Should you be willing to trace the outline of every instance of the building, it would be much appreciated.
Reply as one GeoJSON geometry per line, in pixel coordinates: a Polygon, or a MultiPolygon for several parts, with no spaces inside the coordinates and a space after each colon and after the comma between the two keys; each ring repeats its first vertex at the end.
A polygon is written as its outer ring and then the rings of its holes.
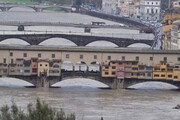
{"type": "Polygon", "coordinates": [[[47,60],[38,60],[38,74],[37,72],[38,76],[38,77],[45,76],[49,76],[49,61],[47,60]]]}
{"type": "Polygon", "coordinates": [[[140,7],[141,19],[148,21],[156,21],[160,19],[160,12],[161,4],[161,0],[142,0],[140,4],[140,7]]]}
{"type": "Polygon", "coordinates": [[[173,1],[172,7],[175,8],[180,8],[180,0],[176,0],[178,1],[173,1]]]}
{"type": "Polygon", "coordinates": [[[162,29],[163,34],[162,41],[162,45],[163,49],[170,50],[170,49],[175,49],[178,47],[174,48],[174,47],[172,48],[171,43],[172,42],[171,37],[173,37],[173,33],[171,35],[171,29],[173,32],[175,29],[173,27],[173,30],[172,29],[173,25],[173,22],[179,20],[180,18],[180,8],[177,9],[172,9],[165,12],[162,18],[162,26],[163,24],[162,29]]]}
{"type": "Polygon", "coordinates": [[[180,20],[176,20],[178,21],[174,21],[172,25],[171,34],[171,41],[168,41],[170,45],[170,48],[167,49],[176,50],[180,49],[180,20]]]}

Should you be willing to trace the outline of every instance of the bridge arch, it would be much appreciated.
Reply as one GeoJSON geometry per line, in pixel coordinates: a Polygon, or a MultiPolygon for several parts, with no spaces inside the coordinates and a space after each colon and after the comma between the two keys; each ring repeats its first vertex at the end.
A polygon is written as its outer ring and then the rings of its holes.
{"type": "Polygon", "coordinates": [[[52,87],[82,87],[80,88],[84,87],[99,88],[109,88],[109,86],[104,83],[97,80],[92,79],[88,78],[83,78],[75,77],[77,78],[68,77],[66,78],[63,79],[63,80],[52,85],[52,87]]]}
{"type": "Polygon", "coordinates": [[[77,44],[76,44],[72,41],[67,39],[58,37],[53,37],[55,38],[50,38],[45,40],[38,44],[41,45],[49,45],[58,46],[56,45],[60,46],[58,45],[63,46],[77,46],[77,44]]]}
{"type": "Polygon", "coordinates": [[[9,8],[8,7],[8,11],[22,11],[31,12],[35,12],[36,10],[36,9],[30,6],[14,6],[9,8]]]}
{"type": "Polygon", "coordinates": [[[156,82],[153,81],[149,82],[143,82],[132,85],[127,88],[136,89],[178,89],[178,86],[175,85],[170,83],[162,82],[156,82]]]}
{"type": "Polygon", "coordinates": [[[0,86],[8,86],[17,87],[30,86],[34,86],[34,83],[30,80],[26,78],[22,79],[24,78],[9,77],[1,77],[0,80],[0,86]]]}
{"type": "Polygon", "coordinates": [[[136,43],[132,44],[126,47],[132,48],[130,47],[135,47],[146,48],[150,48],[151,46],[145,43],[136,43]]]}
{"type": "Polygon", "coordinates": [[[180,82],[176,82],[168,80],[157,80],[143,79],[132,79],[134,80],[130,79],[125,79],[123,83],[123,87],[124,86],[123,88],[128,88],[134,86],[135,85],[142,84],[142,83],[146,84],[154,82],[155,84],[159,83],[163,84],[167,84],[180,88],[180,82]]]}
{"type": "Polygon", "coordinates": [[[0,40],[0,44],[5,44],[8,45],[6,44],[11,45],[30,45],[30,43],[29,43],[25,40],[17,38],[7,38],[9,39],[4,39],[0,40]]]}
{"type": "Polygon", "coordinates": [[[87,44],[86,46],[97,47],[118,47],[118,45],[117,44],[107,40],[97,40],[99,41],[94,41],[87,44]]]}

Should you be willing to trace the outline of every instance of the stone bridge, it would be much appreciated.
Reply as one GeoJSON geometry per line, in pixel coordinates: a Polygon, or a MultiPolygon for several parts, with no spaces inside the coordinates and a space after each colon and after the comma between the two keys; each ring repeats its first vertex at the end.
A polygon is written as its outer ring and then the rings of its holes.
{"type": "Polygon", "coordinates": [[[0,35],[0,42],[7,39],[14,38],[21,39],[25,41],[31,45],[38,45],[42,42],[49,39],[54,38],[63,38],[71,41],[77,45],[78,46],[85,46],[89,44],[90,43],[97,41],[106,41],[111,42],[115,44],[120,47],[127,47],[132,44],[139,43],[143,43],[148,45],[151,46],[153,45],[154,40],[136,39],[122,38],[112,37],[98,36],[84,35],[66,34],[15,34],[17,35],[13,34],[12,35],[8,34],[9,35],[0,35]]]}
{"type": "Polygon", "coordinates": [[[7,11],[8,11],[12,8],[17,7],[30,8],[37,12],[42,12],[42,11],[47,9],[50,8],[60,8],[65,11],[70,12],[71,11],[71,7],[70,6],[66,6],[52,5],[39,5],[33,4],[35,5],[25,4],[9,4],[1,3],[0,6],[1,11],[4,11],[2,12],[7,11]]]}
{"type": "Polygon", "coordinates": [[[143,79],[139,79],[127,78],[120,80],[121,79],[111,78],[103,78],[100,73],[90,73],[74,72],[70,72],[68,73],[62,73],[61,77],[48,77],[46,81],[42,81],[41,79],[36,76],[10,76],[8,77],[17,78],[26,81],[32,84],[36,87],[52,87],[53,84],[69,79],[78,78],[86,78],[98,81],[99,82],[103,83],[108,86],[112,89],[126,89],[131,86],[139,83],[150,82],[161,82],[170,84],[175,86],[179,88],[180,90],[180,82],[176,81],[162,80],[157,80],[143,79]]]}

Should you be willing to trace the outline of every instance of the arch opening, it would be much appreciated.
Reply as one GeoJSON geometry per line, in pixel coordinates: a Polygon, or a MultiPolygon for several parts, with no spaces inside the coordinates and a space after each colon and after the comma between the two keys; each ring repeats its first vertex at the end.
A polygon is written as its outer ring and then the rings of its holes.
{"type": "Polygon", "coordinates": [[[66,88],[68,87],[81,88],[109,88],[109,86],[103,83],[92,79],[82,78],[74,78],[70,79],[66,79],[57,83],[56,82],[53,86],[52,84],[52,87],[60,87],[64,88],[62,87],[66,88]]]}
{"type": "Polygon", "coordinates": [[[77,46],[75,43],[67,39],[55,37],[56,38],[51,38],[44,41],[39,44],[39,45],[48,46],[77,46]]]}
{"type": "Polygon", "coordinates": [[[27,6],[15,6],[11,8],[8,10],[12,12],[17,12],[15,11],[20,12],[36,12],[34,11],[36,10],[31,7],[27,6]]]}
{"type": "Polygon", "coordinates": [[[0,44],[5,45],[31,45],[29,43],[21,39],[15,38],[8,38],[10,39],[6,39],[0,42],[0,44]]]}
{"type": "Polygon", "coordinates": [[[95,41],[88,44],[85,46],[92,47],[117,47],[119,46],[111,42],[103,40],[99,40],[101,41],[95,41]]]}
{"type": "Polygon", "coordinates": [[[9,77],[1,77],[0,80],[0,86],[11,87],[19,87],[32,86],[33,88],[34,85],[33,84],[28,82],[25,80],[15,78],[9,77]]]}
{"type": "Polygon", "coordinates": [[[88,68],[87,64],[83,61],[80,61],[76,63],[75,62],[74,69],[75,72],[81,71],[79,72],[85,72],[89,69],[88,68]]]}
{"type": "Polygon", "coordinates": [[[169,83],[161,82],[156,82],[152,81],[154,82],[150,81],[152,82],[144,82],[135,84],[128,87],[128,88],[133,89],[162,89],[166,90],[173,89],[178,89],[178,87],[169,83]]]}
{"type": "Polygon", "coordinates": [[[126,47],[131,48],[151,48],[151,46],[147,44],[143,43],[136,43],[132,44],[126,47]]]}

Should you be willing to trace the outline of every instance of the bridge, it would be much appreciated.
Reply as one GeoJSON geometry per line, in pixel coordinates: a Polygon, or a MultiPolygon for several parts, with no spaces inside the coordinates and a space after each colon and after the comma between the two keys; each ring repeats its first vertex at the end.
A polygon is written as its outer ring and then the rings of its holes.
{"type": "Polygon", "coordinates": [[[36,86],[44,86],[46,83],[48,87],[55,83],[72,78],[89,78],[103,83],[114,89],[125,88],[138,83],[155,81],[168,83],[176,86],[180,88],[180,68],[176,68],[179,66],[173,66],[176,70],[173,72],[172,64],[180,66],[180,50],[173,50],[169,51],[165,50],[154,50],[146,49],[142,50],[134,49],[110,48],[71,47],[54,47],[32,46],[0,46],[0,76],[6,76],[21,79],[31,83],[36,86]],[[116,75],[112,75],[112,73],[118,71],[112,67],[117,67],[115,62],[114,64],[113,61],[117,61],[121,62],[125,61],[129,61],[133,63],[132,70],[127,73],[131,73],[129,77],[125,77],[124,79],[117,78],[116,75]],[[37,65],[37,60],[40,61],[45,60],[41,63],[49,64],[49,74],[46,79],[43,79],[39,76],[37,74],[38,69],[40,69],[37,65]],[[67,70],[62,67],[62,64],[66,66],[65,61],[71,61],[72,70],[67,70]],[[145,75],[147,72],[151,74],[151,78],[147,79],[146,77],[142,78],[141,77],[142,71],[145,75]],[[151,66],[151,69],[146,69],[138,68],[137,65],[151,66]],[[90,70],[94,65],[99,66],[100,70],[90,70]],[[153,66],[160,66],[158,71],[153,69],[152,70],[153,66]],[[160,65],[158,61],[164,61],[165,64],[160,65]],[[152,77],[157,75],[161,75],[157,78],[152,77]],[[87,69],[82,69],[82,64],[87,69]],[[57,59],[61,62],[57,64],[57,59]],[[110,75],[106,75],[107,70],[110,75]],[[137,78],[134,78],[134,73],[137,78]],[[138,63],[135,66],[134,63],[138,63]],[[31,70],[35,68],[37,70],[31,70]],[[58,70],[60,72],[54,72],[58,70]],[[102,74],[104,70],[105,74],[102,74]],[[139,71],[141,74],[137,74],[139,71]],[[35,57],[36,61],[34,59],[35,57]],[[81,63],[78,62],[81,61],[81,63]]]}
{"type": "Polygon", "coordinates": [[[41,5],[37,4],[39,5],[34,4],[30,5],[31,4],[26,5],[28,4],[11,4],[1,3],[0,6],[0,8],[3,12],[8,11],[12,8],[17,7],[30,8],[37,12],[43,12],[41,11],[46,10],[50,8],[59,8],[65,11],[70,12],[71,11],[71,7],[70,6],[66,6],[52,5],[41,5]]]}
{"type": "Polygon", "coordinates": [[[83,34],[82,35],[78,34],[2,34],[4,35],[0,35],[0,42],[4,40],[12,38],[16,38],[21,39],[25,41],[31,45],[38,45],[42,42],[51,38],[63,38],[71,41],[77,45],[78,46],[85,46],[92,42],[99,41],[106,41],[111,42],[115,44],[120,47],[127,47],[132,44],[139,43],[144,43],[150,46],[153,44],[154,40],[138,39],[121,38],[117,37],[98,36],[95,36],[83,34]]]}

